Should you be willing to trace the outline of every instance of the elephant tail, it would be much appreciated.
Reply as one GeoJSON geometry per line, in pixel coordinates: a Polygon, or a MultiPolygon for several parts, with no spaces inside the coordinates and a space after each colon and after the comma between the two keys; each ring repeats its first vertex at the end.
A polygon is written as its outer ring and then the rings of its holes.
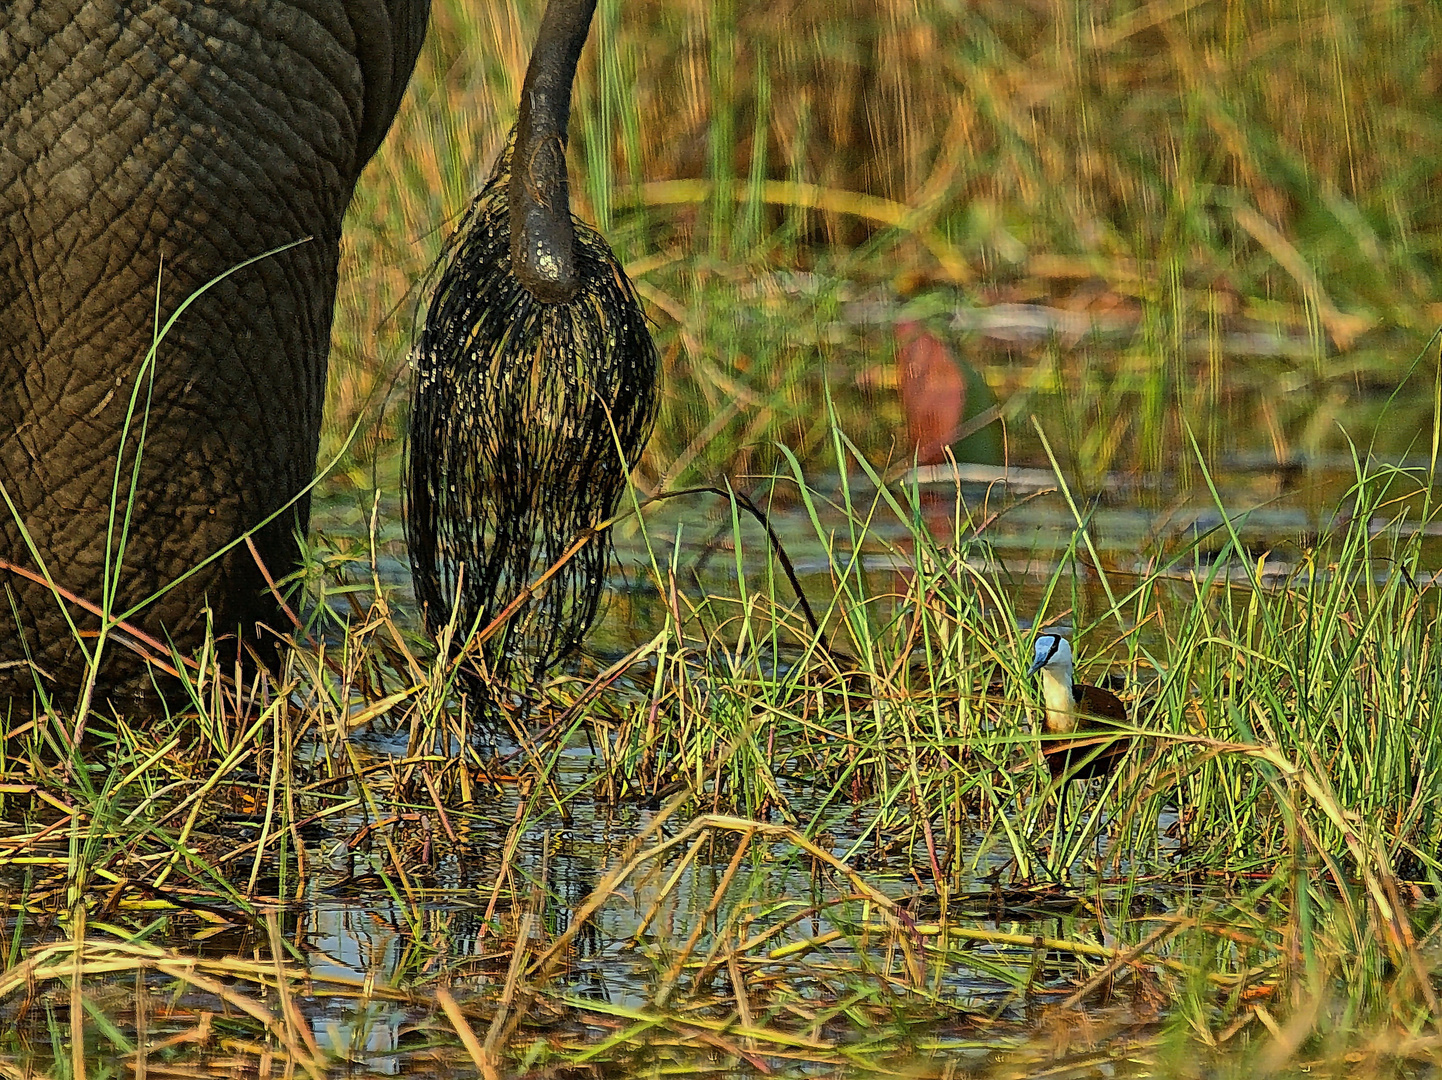
{"type": "Polygon", "coordinates": [[[416,376],[406,469],[406,525],[416,592],[430,630],[456,653],[465,651],[464,680],[484,715],[513,670],[537,678],[578,644],[595,619],[608,574],[609,522],[653,426],[659,361],[644,313],[616,257],[599,233],[570,214],[564,161],[571,83],[595,0],[551,0],[528,72],[516,131],[485,187],[470,206],[437,262],[413,356],[416,376]]]}
{"type": "Polygon", "coordinates": [[[535,297],[550,304],[571,301],[580,287],[570,209],[566,156],[572,86],[595,6],[595,0],[549,0],[525,77],[516,128],[509,193],[512,267],[517,278],[535,297]]]}

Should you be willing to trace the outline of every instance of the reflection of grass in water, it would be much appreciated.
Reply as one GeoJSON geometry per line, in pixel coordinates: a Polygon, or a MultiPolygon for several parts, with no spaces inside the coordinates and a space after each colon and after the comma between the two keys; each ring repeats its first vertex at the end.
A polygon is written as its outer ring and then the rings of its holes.
{"type": "MultiPolygon", "coordinates": [[[[1074,417],[1080,472],[1152,467],[1187,455],[1184,418],[1208,450],[1274,448],[1282,455],[1341,446],[1334,421],[1364,431],[1377,412],[1367,388],[1390,385],[1436,319],[1437,122],[1439,11],[1435,6],[1310,0],[1296,4],[1062,5],[805,3],[782,6],[602,3],[578,87],[572,159],[583,209],[636,270],[667,363],[666,406],[643,475],[677,480],[777,469],[774,441],[792,446],[809,464],[827,455],[819,392],[829,383],[861,445],[880,458],[898,441],[900,415],[889,397],[855,385],[892,362],[885,328],[839,319],[841,298],[879,286],[944,312],[955,303],[1042,302],[1093,315],[1123,315],[1129,330],[1105,346],[1062,339],[1007,346],[978,342],[968,351],[1010,407],[1013,455],[1040,458],[1024,416],[1074,417]],[[835,207],[859,196],[902,208],[895,223],[835,207]],[[1253,356],[1238,334],[1285,338],[1270,356],[1253,356]],[[815,184],[805,199],[778,199],[774,187],[815,184]],[[676,180],[692,182],[693,200],[675,200],[676,180]],[[783,275],[800,268],[814,275],[801,284],[783,275]]],[[[351,208],[331,399],[337,433],[401,370],[409,319],[395,312],[485,173],[509,123],[539,4],[477,5],[437,1],[431,37],[403,112],[351,208]]],[[[395,445],[404,408],[394,407],[357,450],[360,464],[395,445]]],[[[1397,435],[1424,416],[1393,412],[1397,435]]],[[[368,487],[369,473],[358,463],[351,480],[368,487]]]]}
{"type": "Polygon", "coordinates": [[[1442,822],[1435,810],[1436,612],[1417,527],[1437,519],[1418,477],[1364,467],[1337,526],[1305,548],[1284,585],[1269,585],[1235,533],[1140,552],[1131,566],[1097,561],[1080,505],[1070,560],[1041,582],[1040,612],[1015,608],[1026,580],[1004,570],[987,540],[1003,496],[938,526],[905,487],[873,488],[874,468],[832,427],[833,469],[854,480],[836,496],[844,524],[834,529],[794,457],[776,480],[812,519],[829,566],[831,593],[812,596],[825,640],[809,627],[754,527],[733,519],[733,587],[698,592],[673,552],[656,546],[651,578],[670,616],[655,637],[618,664],[544,686],[498,758],[454,706],[449,666],[418,646],[363,592],[346,633],[300,643],[280,683],[237,688],[212,668],[196,689],[202,712],[145,728],[93,720],[102,768],[62,767],[43,726],[4,739],[2,863],[8,867],[11,950],[0,978],[0,1047],[15,1061],[43,1062],[88,1038],[92,1065],[146,1043],[152,1057],[214,1055],[230,1069],[261,1068],[264,1053],[304,1071],[338,1068],[341,1048],[364,1046],[378,1009],[394,1007],[415,1030],[396,1051],[412,1068],[472,1061],[498,1073],[594,1063],[616,1072],[711,1061],[883,1069],[968,1050],[1009,1050],[999,1070],[1129,1060],[1163,1070],[1183,1052],[1239,1072],[1269,1062],[1288,1071],[1351,1053],[1382,1068],[1435,1053],[1407,1033],[1434,1019],[1431,901],[1442,822]],[[1035,692],[1023,680],[1032,617],[1072,623],[1088,676],[1123,675],[1138,745],[1111,782],[1093,784],[1060,822],[1057,791],[1040,759],[1035,692]],[[387,943],[371,961],[317,956],[311,904],[329,897],[369,908],[387,943]],[[1038,1006],[1087,1010],[1087,1050],[1046,1041],[1038,1006]],[[351,735],[379,725],[396,752],[378,753],[351,735]],[[908,523],[904,541],[879,541],[887,517],[908,523]],[[890,547],[896,571],[858,556],[890,547]]]}

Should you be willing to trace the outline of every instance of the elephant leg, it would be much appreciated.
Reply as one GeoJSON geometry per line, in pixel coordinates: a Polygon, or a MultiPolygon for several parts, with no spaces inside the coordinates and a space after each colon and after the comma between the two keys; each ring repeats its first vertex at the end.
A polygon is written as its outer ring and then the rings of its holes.
{"type": "MultiPolygon", "coordinates": [[[[69,592],[117,615],[142,605],[127,620],[137,628],[186,652],[197,645],[211,620],[216,634],[247,639],[273,652],[274,636],[256,629],[259,622],[277,626],[273,601],[247,544],[214,556],[279,511],[252,539],[261,558],[277,578],[295,562],[295,533],[306,528],[308,501],[296,497],[312,476],[319,431],[337,247],[318,239],[218,282],[196,299],[158,346],[152,373],[142,367],[152,334],[140,309],[155,310],[156,284],[125,274],[119,298],[106,280],[32,353],[0,428],[0,473],[19,517],[7,514],[0,531],[9,562],[38,569],[35,553],[55,582],[69,592]],[[133,321],[139,330],[113,342],[93,336],[96,322],[125,327],[133,321]],[[134,319],[90,318],[83,308],[115,304],[134,319]],[[103,379],[86,377],[98,364],[123,358],[103,379]]],[[[99,623],[83,609],[68,605],[78,641],[49,590],[13,574],[9,585],[32,659],[60,694],[57,706],[72,706],[87,640],[99,623]]],[[[139,658],[113,645],[105,679],[117,706],[132,712],[147,695],[150,681],[139,658]]],[[[161,312],[173,310],[205,281],[160,279],[161,312]]],[[[183,276],[186,254],[178,251],[170,265],[183,276]]],[[[14,639],[5,660],[17,660],[14,639]]]]}
{"type": "MultiPolygon", "coordinates": [[[[0,478],[15,509],[0,512],[0,558],[34,573],[42,566],[60,587],[186,653],[199,645],[207,628],[273,655],[277,607],[243,537],[249,533],[268,570],[278,579],[293,567],[318,445],[342,218],[359,172],[391,121],[425,29],[425,3],[331,0],[118,3],[113,0],[10,0],[0,10],[0,478]],[[184,306],[145,367],[157,327],[184,306]]],[[[38,677],[61,709],[72,708],[98,621],[84,606],[64,603],[25,576],[0,569],[0,697],[28,710],[38,677]]],[[[155,707],[151,674],[135,654],[119,644],[108,647],[98,700],[130,713],[155,707]]]]}

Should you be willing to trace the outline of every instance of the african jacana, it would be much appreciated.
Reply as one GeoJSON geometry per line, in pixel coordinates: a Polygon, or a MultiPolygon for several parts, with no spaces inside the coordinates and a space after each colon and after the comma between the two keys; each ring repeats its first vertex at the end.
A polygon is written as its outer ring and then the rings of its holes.
{"type": "Polygon", "coordinates": [[[1082,780],[1108,775],[1131,747],[1131,738],[1108,738],[1104,735],[1115,725],[1128,723],[1126,707],[1116,695],[1099,687],[1073,682],[1073,652],[1068,641],[1056,633],[1043,633],[1036,638],[1034,660],[1027,674],[1041,673],[1043,698],[1046,711],[1045,728],[1050,735],[1069,735],[1081,732],[1094,732],[1098,734],[1067,740],[1047,740],[1042,749],[1052,776],[1060,780],[1082,780]]]}

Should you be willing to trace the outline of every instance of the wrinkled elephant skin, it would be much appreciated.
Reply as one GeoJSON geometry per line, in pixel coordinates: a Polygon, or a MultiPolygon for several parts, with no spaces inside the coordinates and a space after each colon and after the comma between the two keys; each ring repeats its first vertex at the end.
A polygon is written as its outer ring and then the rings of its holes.
{"type": "MultiPolygon", "coordinates": [[[[299,239],[309,240],[228,276],[195,300],[160,345],[137,489],[113,610],[124,610],[166,586],[294,498],[312,478],[318,446],[342,217],[359,174],[393,119],[424,35],[428,4],[418,0],[2,0],[0,17],[0,480],[56,584],[93,603],[102,603],[112,489],[126,414],[154,329],[194,291],[244,261],[299,239]]],[[[187,651],[202,639],[208,617],[235,656],[237,631],[265,652],[276,639],[256,624],[282,625],[255,560],[243,544],[146,607],[133,620],[137,628],[187,651]]],[[[30,711],[35,668],[60,709],[75,706],[83,653],[50,591],[0,568],[0,705],[30,711]]],[[[147,707],[150,677],[134,653],[112,643],[98,696],[123,711],[147,707]]],[[[277,579],[292,569],[309,505],[303,497],[254,537],[262,560],[277,579]]],[[[37,568],[11,512],[0,504],[0,558],[33,571],[37,568]]],[[[82,641],[97,619],[70,605],[82,641]]]]}

